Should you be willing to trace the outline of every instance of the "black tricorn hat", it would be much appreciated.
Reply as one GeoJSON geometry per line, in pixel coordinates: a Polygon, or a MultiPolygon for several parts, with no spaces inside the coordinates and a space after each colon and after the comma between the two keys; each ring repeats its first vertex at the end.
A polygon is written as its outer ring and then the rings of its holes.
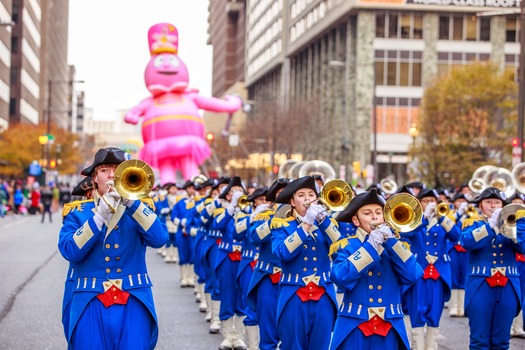
{"type": "Polygon", "coordinates": [[[504,206],[505,205],[510,203],[505,193],[494,187],[488,187],[471,202],[474,203],[479,204],[482,200],[487,199],[498,199],[502,201],[504,206]]]}
{"type": "Polygon", "coordinates": [[[169,182],[165,184],[162,187],[163,189],[168,190],[172,187],[175,186],[173,187],[177,187],[177,185],[176,184],[172,182],[169,182]]]}
{"type": "Polygon", "coordinates": [[[78,183],[72,191],[71,193],[72,195],[81,196],[86,196],[86,193],[93,189],[94,189],[94,185],[93,178],[89,176],[87,177],[86,177],[78,183]]]}
{"type": "Polygon", "coordinates": [[[212,189],[216,189],[222,184],[228,184],[230,179],[229,177],[220,177],[219,179],[215,179],[213,184],[212,189]]]}
{"type": "Polygon", "coordinates": [[[336,220],[339,222],[352,222],[352,217],[356,215],[357,211],[362,207],[366,205],[373,204],[377,204],[384,208],[385,203],[385,199],[380,195],[378,193],[376,188],[373,188],[368,191],[359,194],[351,200],[348,206],[338,215],[336,220]]]}
{"type": "Polygon", "coordinates": [[[276,200],[277,191],[287,186],[291,181],[290,179],[286,178],[281,178],[277,180],[269,187],[269,188],[266,194],[266,200],[272,202],[276,200]]]}
{"type": "Polygon", "coordinates": [[[468,199],[465,194],[460,192],[456,192],[453,197],[452,199],[452,203],[453,202],[459,199],[464,199],[468,201],[468,199]]]}
{"type": "Polygon", "coordinates": [[[404,186],[399,187],[397,191],[396,190],[397,195],[399,193],[406,193],[412,195],[414,195],[414,193],[411,188],[406,185],[402,185],[404,186]]]}
{"type": "Polygon", "coordinates": [[[182,186],[182,187],[180,188],[185,190],[189,188],[190,187],[194,187],[194,185],[193,181],[189,180],[187,180],[182,186]]]}
{"type": "Polygon", "coordinates": [[[206,187],[213,186],[214,182],[213,183],[213,179],[209,179],[201,183],[197,183],[195,184],[195,188],[196,190],[200,190],[206,187]]]}
{"type": "Polygon", "coordinates": [[[247,201],[250,202],[254,202],[257,197],[266,196],[268,189],[268,187],[264,186],[266,187],[261,187],[254,190],[254,192],[247,197],[247,201]]]}
{"type": "Polygon", "coordinates": [[[420,181],[412,181],[414,182],[407,183],[406,186],[410,188],[417,188],[424,189],[426,186],[420,181]]]}
{"type": "Polygon", "coordinates": [[[512,202],[512,200],[516,199],[520,199],[525,202],[525,195],[524,195],[521,193],[517,191],[512,195],[512,196],[507,199],[511,202],[512,202]]]}
{"type": "Polygon", "coordinates": [[[100,165],[113,164],[117,165],[123,162],[132,158],[129,154],[123,151],[122,149],[114,147],[110,147],[104,148],[98,150],[95,156],[93,164],[86,168],[81,171],[81,174],[85,176],[93,176],[96,167],[100,165]]]}
{"type": "Polygon", "coordinates": [[[238,176],[235,176],[231,177],[228,183],[228,186],[224,188],[218,198],[225,199],[226,199],[226,196],[232,187],[238,186],[243,188],[243,192],[247,193],[246,192],[243,185],[240,177],[238,176]]]}
{"type": "Polygon", "coordinates": [[[427,188],[420,191],[417,196],[417,199],[420,200],[425,197],[433,197],[437,199],[439,199],[439,197],[438,193],[435,189],[427,188]]]}
{"type": "Polygon", "coordinates": [[[315,191],[316,194],[318,194],[317,186],[315,180],[312,176],[304,176],[289,183],[279,194],[276,198],[275,202],[278,203],[289,204],[295,192],[303,188],[309,188],[315,191]]]}

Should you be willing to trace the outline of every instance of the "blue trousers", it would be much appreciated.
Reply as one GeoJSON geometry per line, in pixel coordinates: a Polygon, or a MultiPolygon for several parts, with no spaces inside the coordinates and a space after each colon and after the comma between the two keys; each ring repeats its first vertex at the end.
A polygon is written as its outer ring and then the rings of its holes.
{"type": "Polygon", "coordinates": [[[408,310],[412,327],[423,327],[427,325],[430,327],[439,327],[439,323],[444,306],[444,294],[446,285],[442,279],[438,278],[437,280],[429,279],[420,279],[411,287],[412,292],[406,295],[410,298],[408,310]]]}
{"type": "Polygon", "coordinates": [[[194,239],[193,248],[194,266],[194,270],[197,275],[198,279],[198,283],[205,283],[205,272],[203,264],[203,250],[204,246],[203,241],[203,235],[201,231],[194,239]]]}
{"type": "Polygon", "coordinates": [[[277,307],[279,284],[273,284],[268,274],[257,284],[257,292],[256,312],[259,325],[260,339],[259,346],[260,350],[276,350],[279,342],[279,338],[277,330],[277,307]]]}
{"type": "Polygon", "coordinates": [[[179,265],[192,264],[194,263],[192,245],[192,239],[190,235],[185,236],[183,233],[179,233],[178,235],[177,233],[177,245],[179,249],[179,254],[180,260],[179,265]]]}
{"type": "Polygon", "coordinates": [[[466,278],[468,271],[468,266],[469,252],[457,252],[453,247],[449,252],[450,257],[451,261],[450,265],[451,267],[451,279],[452,289],[465,289],[465,284],[466,278]]]}
{"type": "Polygon", "coordinates": [[[218,266],[216,270],[219,283],[220,307],[219,316],[220,320],[226,320],[234,316],[235,314],[239,316],[244,316],[241,303],[241,294],[236,281],[237,272],[239,264],[239,261],[232,261],[226,256],[218,266]]]}
{"type": "Polygon", "coordinates": [[[245,326],[257,326],[257,318],[255,310],[254,310],[247,305],[246,298],[248,291],[249,286],[253,272],[252,268],[250,264],[244,266],[243,271],[239,271],[238,279],[238,283],[241,295],[241,307],[243,311],[246,316],[243,321],[245,326]]]}
{"type": "Polygon", "coordinates": [[[169,232],[169,238],[167,242],[166,241],[166,245],[167,249],[168,247],[172,247],[176,246],[175,241],[175,233],[173,233],[169,232]]]}
{"type": "Polygon", "coordinates": [[[205,292],[211,294],[213,300],[220,300],[219,291],[219,285],[215,269],[216,254],[218,247],[214,242],[207,250],[203,258],[203,266],[205,273],[205,292]]]}
{"type": "Polygon", "coordinates": [[[152,341],[151,337],[155,322],[148,310],[139,300],[130,295],[126,305],[120,305],[116,304],[107,308],[96,298],[92,299],[84,310],[71,336],[71,348],[77,350],[108,349],[121,350],[119,349],[136,350],[153,349],[156,344],[156,340],[152,341]]]}
{"type": "Polygon", "coordinates": [[[336,312],[331,298],[326,293],[317,301],[312,301],[302,302],[300,298],[295,294],[290,298],[284,307],[278,321],[278,333],[281,340],[280,350],[320,350],[329,348],[336,312]]]}
{"type": "Polygon", "coordinates": [[[387,335],[385,337],[378,335],[365,336],[359,328],[355,328],[336,349],[331,346],[331,350],[339,350],[354,349],[367,350],[384,349],[393,350],[406,349],[406,348],[402,340],[394,328],[391,328],[387,335]]]}
{"type": "Polygon", "coordinates": [[[514,289],[509,281],[505,287],[496,287],[492,288],[485,282],[483,282],[473,296],[465,311],[469,319],[470,333],[470,349],[489,349],[493,350],[500,349],[508,349],[510,345],[510,331],[511,327],[519,301],[514,289]]]}

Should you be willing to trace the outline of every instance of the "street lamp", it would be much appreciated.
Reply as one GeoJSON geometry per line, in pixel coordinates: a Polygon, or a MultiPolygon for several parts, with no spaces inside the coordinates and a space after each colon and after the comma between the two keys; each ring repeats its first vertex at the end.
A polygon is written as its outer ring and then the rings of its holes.
{"type": "MultiPolygon", "coordinates": [[[[412,137],[412,152],[414,152],[414,151],[416,140],[419,134],[419,130],[416,123],[412,123],[408,131],[410,136],[412,137]]],[[[415,165],[414,163],[415,157],[412,153],[410,164],[410,166],[414,172],[415,173],[415,165]]]]}

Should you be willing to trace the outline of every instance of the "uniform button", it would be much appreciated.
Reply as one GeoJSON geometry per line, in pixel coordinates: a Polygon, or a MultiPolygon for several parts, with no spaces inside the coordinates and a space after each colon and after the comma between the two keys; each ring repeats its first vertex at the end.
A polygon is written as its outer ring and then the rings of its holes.
{"type": "Polygon", "coordinates": [[[491,246],[494,248],[496,248],[496,245],[491,246]]]}
{"type": "Polygon", "coordinates": [[[317,271],[317,267],[316,269],[314,266],[313,271],[317,271]]]}
{"type": "Polygon", "coordinates": [[[437,246],[437,243],[434,243],[434,246],[437,246]]]}
{"type": "Polygon", "coordinates": [[[434,233],[434,236],[437,236],[437,233],[434,233]]]}
{"type": "Polygon", "coordinates": [[[430,235],[427,231],[426,235],[429,236],[430,235]]]}
{"type": "Polygon", "coordinates": [[[493,256],[497,256],[497,253],[493,253],[493,256]]]}
{"type": "Polygon", "coordinates": [[[109,269],[110,268],[106,269],[106,273],[110,273],[112,271],[109,269]]]}
{"type": "Polygon", "coordinates": [[[113,286],[112,291],[116,291],[116,287],[115,289],[113,286]]]}
{"type": "Polygon", "coordinates": [[[381,276],[381,272],[378,272],[378,276],[381,276]]]}
{"type": "Polygon", "coordinates": [[[315,245],[314,247],[313,245],[312,250],[314,250],[315,252],[316,248],[315,245]]]}
{"type": "Polygon", "coordinates": [[[426,245],[429,245],[431,243],[427,242],[426,241],[426,245]]]}
{"type": "Polygon", "coordinates": [[[111,260],[110,259],[109,257],[105,257],[105,261],[107,262],[111,260]]]}
{"type": "Polygon", "coordinates": [[[121,271],[121,269],[120,268],[115,271],[118,273],[122,272],[121,271]]]}
{"type": "Polygon", "coordinates": [[[374,302],[374,299],[372,298],[369,299],[370,302],[374,302]]]}
{"type": "Polygon", "coordinates": [[[107,249],[111,248],[110,247],[110,244],[106,244],[105,247],[107,249]]]}
{"type": "Polygon", "coordinates": [[[312,287],[310,285],[309,290],[312,290],[312,287]]]}
{"type": "Polygon", "coordinates": [[[371,271],[369,271],[368,274],[369,276],[373,276],[373,272],[371,271]]]}
{"type": "Polygon", "coordinates": [[[373,285],[369,285],[369,289],[373,290],[372,289],[374,288],[373,285]]]}
{"type": "Polygon", "coordinates": [[[304,257],[304,260],[307,261],[308,259],[308,257],[304,257]]]}
{"type": "Polygon", "coordinates": [[[119,259],[120,261],[120,257],[116,257],[117,262],[119,259]]]}
{"type": "Polygon", "coordinates": [[[117,230],[118,229],[118,225],[115,225],[114,229],[117,230]]]}
{"type": "Polygon", "coordinates": [[[119,247],[119,244],[115,244],[114,247],[116,249],[120,248],[119,247]]]}
{"type": "Polygon", "coordinates": [[[317,257],[314,257],[313,260],[316,261],[317,261],[317,257]]]}
{"type": "Polygon", "coordinates": [[[382,301],[382,298],[379,298],[378,301],[380,303],[382,303],[383,299],[382,301]]]}
{"type": "Polygon", "coordinates": [[[496,263],[497,265],[497,261],[493,261],[494,266],[496,263]]]}
{"type": "Polygon", "coordinates": [[[312,294],[309,294],[310,297],[312,297],[312,294]]]}
{"type": "Polygon", "coordinates": [[[117,298],[117,296],[112,297],[114,298],[115,301],[117,298]]]}
{"type": "Polygon", "coordinates": [[[307,269],[308,268],[303,268],[303,272],[304,270],[306,273],[307,269]]]}
{"type": "Polygon", "coordinates": [[[502,248],[502,244],[499,244],[499,248],[502,248]]]}
{"type": "Polygon", "coordinates": [[[505,262],[502,260],[501,259],[500,264],[503,264],[505,262]]]}
{"type": "Polygon", "coordinates": [[[305,249],[309,247],[305,244],[306,245],[303,245],[304,250],[305,249]]]}
{"type": "Polygon", "coordinates": [[[379,290],[383,289],[382,288],[382,286],[380,285],[376,288],[379,290]]]}
{"type": "Polygon", "coordinates": [[[503,256],[504,254],[505,253],[500,253],[500,256],[503,256]]]}

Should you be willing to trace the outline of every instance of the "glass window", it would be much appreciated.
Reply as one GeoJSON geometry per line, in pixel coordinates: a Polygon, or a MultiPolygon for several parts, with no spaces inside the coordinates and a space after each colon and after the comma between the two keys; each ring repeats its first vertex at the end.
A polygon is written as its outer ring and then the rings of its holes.
{"type": "Polygon", "coordinates": [[[408,62],[402,62],[400,63],[399,80],[399,85],[402,86],[409,86],[410,71],[410,67],[408,62]]]}
{"type": "Polygon", "coordinates": [[[385,84],[391,86],[395,86],[397,85],[396,76],[396,62],[388,62],[387,65],[387,84],[385,84]]]}
{"type": "Polygon", "coordinates": [[[18,80],[18,68],[13,66],[12,66],[10,70],[10,84],[16,84],[18,80]]]}
{"type": "Polygon", "coordinates": [[[376,16],[376,37],[380,38],[384,38],[385,36],[385,31],[386,21],[385,14],[379,14],[377,15],[376,16]]]}
{"type": "Polygon", "coordinates": [[[390,14],[389,17],[389,24],[388,22],[389,29],[389,33],[388,37],[391,38],[397,38],[398,36],[397,32],[398,24],[398,18],[397,14],[390,14]]]}
{"type": "Polygon", "coordinates": [[[466,31],[466,40],[469,41],[476,41],[477,39],[477,19],[474,15],[472,18],[465,17],[466,31]]]}
{"type": "Polygon", "coordinates": [[[449,40],[450,24],[450,18],[447,16],[440,16],[439,19],[439,39],[442,40],[449,40]]]}
{"type": "Polygon", "coordinates": [[[506,42],[516,42],[517,40],[517,18],[513,17],[511,18],[506,18],[506,42]]]}
{"type": "Polygon", "coordinates": [[[420,62],[416,62],[412,63],[412,86],[422,86],[422,63],[420,62]]]}
{"type": "Polygon", "coordinates": [[[411,15],[409,14],[402,14],[400,20],[400,26],[401,34],[401,38],[410,38],[411,19],[411,15]]]}
{"type": "Polygon", "coordinates": [[[480,35],[479,40],[482,41],[490,41],[490,33],[491,23],[491,19],[486,17],[481,17],[480,21],[480,35]]]}
{"type": "Polygon", "coordinates": [[[11,98],[10,101],[9,110],[9,114],[12,115],[16,114],[16,100],[15,98],[11,98]]]}
{"type": "Polygon", "coordinates": [[[453,17],[452,28],[452,40],[463,40],[463,17],[453,17]]]}
{"type": "Polygon", "coordinates": [[[382,61],[376,61],[375,64],[375,84],[378,85],[384,85],[384,62],[382,61]]]}
{"type": "Polygon", "coordinates": [[[413,38],[416,39],[422,39],[423,37],[423,16],[418,14],[414,14],[413,19],[413,38]]]}
{"type": "Polygon", "coordinates": [[[17,53],[19,50],[19,40],[17,36],[12,36],[11,41],[11,50],[13,53],[17,53]]]}

